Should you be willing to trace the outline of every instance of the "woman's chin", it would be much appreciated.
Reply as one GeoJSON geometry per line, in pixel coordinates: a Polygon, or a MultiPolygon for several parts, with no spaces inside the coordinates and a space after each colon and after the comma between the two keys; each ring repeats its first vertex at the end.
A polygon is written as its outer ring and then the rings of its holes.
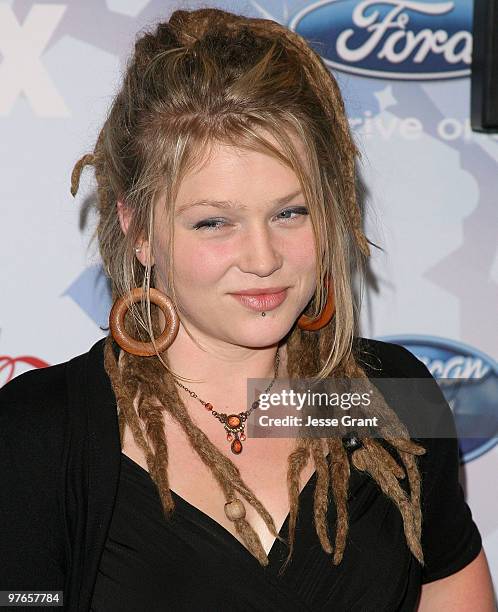
{"type": "Polygon", "coordinates": [[[245,346],[249,348],[262,348],[275,345],[286,335],[292,326],[293,322],[289,320],[288,324],[284,325],[282,319],[271,321],[264,316],[262,321],[245,322],[237,326],[233,329],[241,333],[234,334],[233,331],[231,335],[235,342],[241,346],[245,346]]]}

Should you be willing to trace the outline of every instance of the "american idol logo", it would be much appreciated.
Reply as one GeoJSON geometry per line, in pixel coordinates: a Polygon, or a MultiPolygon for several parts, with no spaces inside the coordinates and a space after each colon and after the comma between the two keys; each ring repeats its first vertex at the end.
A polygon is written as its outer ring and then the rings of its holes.
{"type": "Polygon", "coordinates": [[[441,389],[452,410],[459,439],[460,448],[463,454],[462,462],[468,462],[482,455],[498,443],[498,363],[488,355],[463,343],[432,336],[412,335],[414,336],[394,336],[380,337],[379,340],[396,343],[405,347],[424,363],[436,380],[441,379],[444,384],[441,389]],[[476,431],[482,432],[477,437],[468,433],[476,431]]]}
{"type": "Polygon", "coordinates": [[[303,36],[331,68],[366,76],[388,79],[422,80],[456,78],[470,75],[472,43],[471,27],[472,21],[472,0],[444,2],[431,0],[418,1],[407,0],[322,0],[309,5],[297,13],[289,23],[289,28],[303,36]]]}

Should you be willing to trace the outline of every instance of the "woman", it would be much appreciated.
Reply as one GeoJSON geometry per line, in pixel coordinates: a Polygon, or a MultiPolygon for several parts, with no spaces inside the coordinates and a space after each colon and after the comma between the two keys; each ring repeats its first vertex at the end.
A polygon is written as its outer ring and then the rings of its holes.
{"type": "Polygon", "coordinates": [[[246,437],[245,422],[260,404],[247,405],[247,379],[297,378],[428,377],[452,427],[451,412],[425,366],[402,347],[357,337],[351,275],[370,254],[355,196],[354,148],[337,84],[315,52],[296,34],[271,21],[250,19],[213,9],[174,12],[169,21],[141,37],[92,154],[85,155],[73,170],[72,191],[75,195],[83,166],[94,165],[98,187],[98,243],[115,299],[108,337],[67,363],[17,377],[0,394],[2,505],[2,588],[63,590],[67,610],[227,610],[492,610],[492,588],[480,537],[458,483],[457,439],[428,439],[415,443],[392,405],[380,407],[383,437],[355,436],[259,438],[246,437]]]}

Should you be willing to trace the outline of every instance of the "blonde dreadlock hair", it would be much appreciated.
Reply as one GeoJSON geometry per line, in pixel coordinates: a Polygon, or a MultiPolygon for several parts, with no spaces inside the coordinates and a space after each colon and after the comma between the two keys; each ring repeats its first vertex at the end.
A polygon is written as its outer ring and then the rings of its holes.
{"type": "MultiPolygon", "coordinates": [[[[318,54],[297,34],[270,20],[249,18],[216,9],[179,10],[136,41],[134,54],[129,60],[122,87],[112,105],[93,152],[82,157],[72,169],[71,192],[76,195],[83,166],[93,165],[96,175],[99,248],[115,299],[141,284],[146,297],[140,305],[130,305],[128,325],[133,324],[137,337],[153,341],[159,331],[157,311],[151,307],[148,291],[156,283],[154,267],[139,264],[133,248],[143,237],[152,245],[154,207],[160,196],[165,198],[167,214],[171,215],[178,187],[184,175],[201,159],[199,154],[215,141],[268,153],[295,170],[309,206],[317,247],[317,291],[305,314],[316,318],[325,304],[324,280],[330,275],[334,282],[335,313],[332,321],[318,332],[303,331],[295,324],[287,336],[288,378],[367,377],[352,349],[355,326],[355,310],[351,279],[354,270],[360,271],[370,250],[361,226],[361,216],[355,192],[355,159],[359,154],[350,133],[339,88],[318,54]],[[115,209],[119,199],[133,212],[127,233],[123,235],[115,209]],[[296,135],[305,146],[309,170],[304,168],[289,134],[296,135]],[[262,129],[270,133],[281,147],[276,147],[261,135],[262,129]]],[[[116,361],[110,335],[105,345],[105,367],[116,395],[121,444],[126,424],[145,455],[151,477],[157,485],[166,518],[175,509],[168,481],[168,453],[162,411],[167,410],[180,424],[196,452],[213,473],[228,502],[237,492],[260,513],[272,535],[281,540],[272,518],[253,491],[245,484],[236,465],[215,447],[189,416],[168,366],[166,354],[141,358],[122,351],[116,361]]],[[[288,461],[289,523],[289,553],[281,572],[292,556],[298,510],[300,474],[311,456],[316,468],[314,519],[320,544],[338,566],[344,554],[348,530],[347,494],[351,468],[349,455],[340,438],[298,438],[288,461]],[[330,488],[337,511],[334,547],[329,538],[326,517],[330,488]]],[[[373,437],[361,437],[361,447],[351,453],[351,464],[370,475],[400,510],[408,548],[422,565],[420,492],[422,487],[416,458],[426,450],[412,441],[406,428],[392,409],[382,402],[374,409],[384,425],[378,430],[391,452],[373,437]],[[408,475],[409,495],[399,484],[408,475]],[[404,468],[393,458],[395,450],[404,468]]],[[[234,521],[235,528],[248,549],[265,566],[269,560],[255,531],[244,517],[234,521]]],[[[171,265],[167,278],[171,300],[177,306],[171,265]]],[[[172,234],[169,241],[169,262],[172,254],[172,234]]]]}

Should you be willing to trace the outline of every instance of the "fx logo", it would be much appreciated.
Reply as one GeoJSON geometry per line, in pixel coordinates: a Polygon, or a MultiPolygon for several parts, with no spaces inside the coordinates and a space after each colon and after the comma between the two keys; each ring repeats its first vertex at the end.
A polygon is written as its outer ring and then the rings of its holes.
{"type": "Polygon", "coordinates": [[[42,63],[41,56],[66,9],[66,5],[54,4],[46,5],[34,4],[25,19],[23,25],[19,24],[13,11],[7,3],[0,2],[0,53],[4,56],[0,68],[0,116],[8,115],[20,93],[24,93],[36,114],[45,117],[64,117],[71,114],[42,63]]]}

